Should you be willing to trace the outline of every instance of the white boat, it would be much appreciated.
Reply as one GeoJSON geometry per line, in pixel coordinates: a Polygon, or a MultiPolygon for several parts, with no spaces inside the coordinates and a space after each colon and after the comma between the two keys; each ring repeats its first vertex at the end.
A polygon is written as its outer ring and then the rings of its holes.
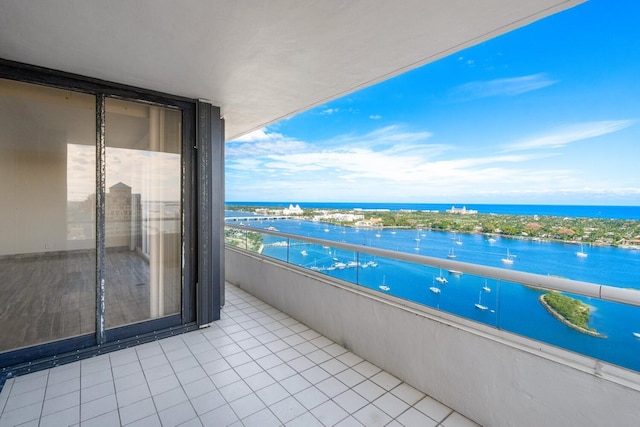
{"type": "Polygon", "coordinates": [[[636,338],[640,338],[640,332],[633,332],[633,334],[636,338]]]}
{"type": "Polygon", "coordinates": [[[302,256],[307,256],[308,254],[306,250],[302,250],[301,253],[302,256]]]}
{"type": "Polygon", "coordinates": [[[454,250],[455,249],[451,248],[448,255],[447,254],[447,258],[454,259],[452,258],[456,258],[456,256],[454,252],[454,250]]]}
{"type": "Polygon", "coordinates": [[[459,276],[463,274],[463,272],[458,270],[451,269],[447,271],[450,273],[448,274],[459,276]]]}
{"type": "Polygon", "coordinates": [[[382,284],[378,287],[382,290],[386,292],[390,290],[390,287],[385,284],[385,277],[383,274],[383,279],[382,284]]]}
{"type": "Polygon", "coordinates": [[[583,246],[581,243],[581,247],[580,251],[579,251],[575,253],[576,255],[577,256],[581,258],[585,258],[589,255],[588,254],[584,252],[583,246]]]}
{"type": "Polygon", "coordinates": [[[376,238],[380,238],[381,236],[381,234],[379,230],[375,235],[376,238]]]}
{"type": "Polygon", "coordinates": [[[482,304],[481,302],[481,298],[482,292],[481,290],[479,294],[479,299],[478,303],[475,304],[475,307],[480,310],[484,311],[488,309],[488,307],[487,306],[482,304]]]}
{"type": "Polygon", "coordinates": [[[272,231],[279,231],[278,229],[273,226],[269,226],[268,228],[267,226],[267,230],[272,231]]]}
{"type": "Polygon", "coordinates": [[[391,231],[391,234],[394,235],[396,234],[396,231],[391,231]]]}
{"type": "Polygon", "coordinates": [[[496,239],[492,237],[491,236],[488,240],[489,243],[495,243],[496,241],[496,239]]]}
{"type": "Polygon", "coordinates": [[[442,269],[440,269],[440,275],[435,278],[435,280],[442,284],[445,284],[449,281],[444,277],[442,275],[442,269]]]}
{"type": "Polygon", "coordinates": [[[435,294],[439,294],[441,293],[441,289],[437,287],[435,283],[435,279],[434,278],[434,282],[430,288],[429,286],[429,290],[433,293],[435,294]]]}
{"type": "Polygon", "coordinates": [[[487,292],[491,292],[491,288],[487,285],[487,281],[485,279],[485,283],[482,289],[483,291],[487,292]]]}
{"type": "Polygon", "coordinates": [[[513,260],[511,255],[510,254],[509,249],[507,249],[507,254],[506,258],[503,258],[501,259],[502,263],[507,264],[513,264],[513,260]]]}
{"type": "Polygon", "coordinates": [[[329,228],[324,228],[324,232],[329,232],[330,231],[329,228]]]}

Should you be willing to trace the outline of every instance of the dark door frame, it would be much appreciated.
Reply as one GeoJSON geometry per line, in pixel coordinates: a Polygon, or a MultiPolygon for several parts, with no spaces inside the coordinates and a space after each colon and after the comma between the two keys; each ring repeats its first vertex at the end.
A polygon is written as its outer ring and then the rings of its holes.
{"type": "Polygon", "coordinates": [[[0,353],[0,388],[7,377],[45,368],[206,326],[220,318],[220,309],[224,296],[224,125],[219,109],[207,102],[162,93],[0,59],[0,78],[72,90],[96,96],[97,174],[96,181],[96,232],[97,257],[96,286],[96,329],[95,333],[0,353]],[[183,242],[182,307],[181,314],[110,329],[104,329],[104,150],[104,99],[108,96],[182,110],[183,151],[182,156],[182,228],[183,242]]]}

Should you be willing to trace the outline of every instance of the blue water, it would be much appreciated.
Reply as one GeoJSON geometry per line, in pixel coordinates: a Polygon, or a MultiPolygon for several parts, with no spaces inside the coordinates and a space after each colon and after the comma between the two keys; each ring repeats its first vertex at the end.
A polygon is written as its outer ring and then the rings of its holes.
{"type": "MultiPolygon", "coordinates": [[[[496,204],[467,204],[463,203],[447,204],[390,203],[353,203],[306,202],[301,204],[301,208],[306,209],[316,208],[321,209],[350,209],[377,210],[385,209],[393,211],[402,210],[436,210],[442,212],[454,206],[459,208],[465,206],[469,209],[477,210],[482,214],[499,214],[555,216],[566,217],[581,217],[615,219],[640,219],[640,206],[589,206],[567,205],[518,205],[496,204]]],[[[286,202],[225,202],[231,206],[261,206],[279,208],[288,207],[290,203],[286,202]]]]}
{"type": "MultiPolygon", "coordinates": [[[[441,273],[436,269],[388,259],[375,259],[378,267],[337,269],[323,272],[383,292],[378,288],[383,283],[390,288],[390,294],[462,316],[483,323],[601,359],[622,366],[640,371],[640,339],[633,337],[633,332],[640,332],[640,308],[578,296],[574,296],[591,306],[590,326],[609,338],[603,339],[592,337],[573,330],[554,319],[536,300],[543,292],[515,284],[488,279],[485,284],[491,288],[490,292],[482,291],[486,279],[466,274],[459,276],[442,272],[449,282],[440,286],[441,294],[434,294],[428,289],[435,284],[434,278],[441,273]],[[479,299],[490,309],[481,312],[475,306],[479,299]]],[[[485,235],[434,231],[396,230],[394,235],[389,228],[381,231],[343,227],[308,221],[278,220],[251,224],[259,229],[273,226],[283,232],[380,248],[444,258],[453,250],[456,256],[455,260],[546,275],[552,275],[624,288],[640,288],[640,250],[631,250],[612,247],[583,247],[589,257],[581,258],[574,254],[581,248],[574,244],[534,241],[496,237],[492,244],[485,235]],[[515,257],[512,265],[504,265],[500,260],[506,257],[507,249],[515,257]]],[[[373,259],[369,256],[313,245],[292,243],[289,247],[266,246],[263,254],[302,266],[323,269],[335,263],[334,257],[345,263],[354,260],[362,264],[373,259]]],[[[273,236],[264,236],[267,244],[283,240],[273,236]]]]}

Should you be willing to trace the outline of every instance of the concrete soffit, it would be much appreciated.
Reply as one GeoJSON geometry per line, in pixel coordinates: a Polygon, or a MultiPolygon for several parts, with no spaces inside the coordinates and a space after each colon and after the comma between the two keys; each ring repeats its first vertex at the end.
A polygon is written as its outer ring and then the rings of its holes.
{"type": "Polygon", "coordinates": [[[465,0],[404,0],[398,3],[381,0],[337,0],[319,1],[303,0],[245,1],[195,0],[188,2],[137,0],[133,2],[18,0],[3,0],[0,4],[0,58],[21,62],[196,99],[205,98],[220,107],[225,120],[226,139],[232,139],[264,126],[404,72],[578,4],[583,0],[488,0],[481,2],[465,0]]]}

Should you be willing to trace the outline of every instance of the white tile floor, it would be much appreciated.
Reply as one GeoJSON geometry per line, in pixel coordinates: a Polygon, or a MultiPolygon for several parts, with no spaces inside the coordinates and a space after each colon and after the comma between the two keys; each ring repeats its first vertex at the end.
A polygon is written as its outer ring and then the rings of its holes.
{"type": "Polygon", "coordinates": [[[285,314],[231,285],[227,285],[226,303],[220,320],[208,328],[8,380],[0,394],[0,426],[193,426],[362,426],[477,426],[473,422],[326,338],[285,314]]]}

